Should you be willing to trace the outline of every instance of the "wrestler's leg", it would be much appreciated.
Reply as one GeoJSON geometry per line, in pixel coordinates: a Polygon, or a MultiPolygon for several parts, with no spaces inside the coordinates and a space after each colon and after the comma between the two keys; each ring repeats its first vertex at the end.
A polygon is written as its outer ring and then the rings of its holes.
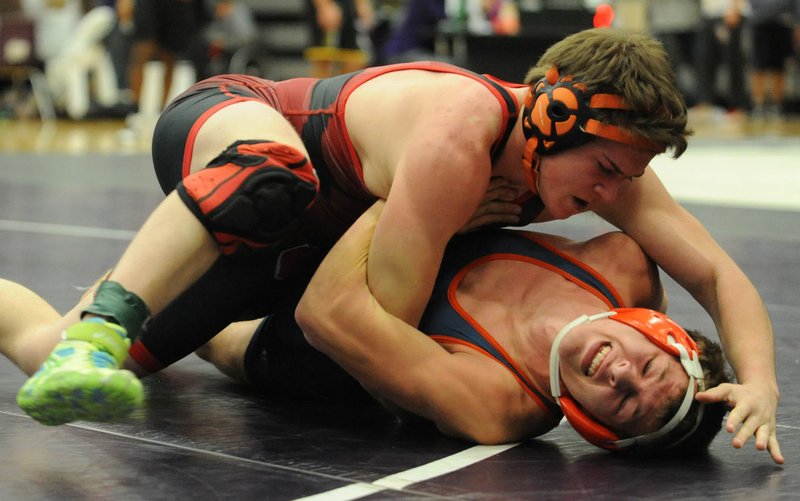
{"type": "MultiPolygon", "coordinates": [[[[84,371],[70,367],[70,378],[58,370],[64,363],[63,351],[58,347],[51,355],[52,359],[23,386],[18,395],[19,405],[33,417],[46,424],[58,424],[77,419],[103,420],[110,418],[106,406],[95,404],[113,396],[115,416],[129,412],[142,401],[142,389],[131,386],[125,389],[129,395],[109,395],[103,385],[105,371],[117,368],[125,358],[131,341],[138,336],[146,319],[152,314],[157,314],[208,270],[221,254],[218,243],[207,230],[208,223],[202,223],[177,194],[173,192],[156,208],[123,254],[107,281],[100,286],[92,304],[83,311],[90,319],[66,329],[66,340],[89,341],[98,346],[98,353],[108,355],[112,360],[99,357],[102,366],[87,366],[84,371]]],[[[270,107],[256,102],[240,102],[226,107],[214,114],[200,127],[192,156],[193,167],[205,165],[218,153],[220,145],[227,145],[244,137],[279,142],[308,157],[301,140],[282,116],[270,107]]],[[[205,169],[188,176],[204,175],[205,169]]],[[[127,380],[134,376],[126,370],[127,380]]]]}
{"type": "MultiPolygon", "coordinates": [[[[78,419],[90,413],[99,420],[108,420],[128,414],[131,408],[141,403],[142,386],[132,372],[116,370],[116,362],[109,353],[99,350],[93,337],[99,324],[80,322],[81,312],[92,303],[94,292],[100,283],[99,279],[65,315],[61,316],[43,299],[31,291],[13,282],[3,282],[0,290],[10,300],[4,303],[10,307],[0,315],[0,330],[4,339],[2,352],[27,374],[33,374],[17,395],[17,403],[32,416],[46,424],[58,424],[78,419]],[[46,373],[55,384],[44,386],[48,399],[82,401],[81,406],[70,406],[42,411],[41,400],[32,399],[31,382],[37,381],[39,376],[46,373]],[[91,387],[103,385],[102,397],[91,387]],[[67,340],[67,331],[73,331],[73,336],[67,340]]],[[[116,355],[125,358],[125,352],[116,355]]]]}
{"type": "Polygon", "coordinates": [[[262,320],[258,319],[248,321],[236,322],[230,325],[195,352],[202,359],[212,364],[222,373],[236,380],[244,383],[248,382],[245,371],[245,354],[253,336],[262,320]]]}
{"type": "MultiPolygon", "coordinates": [[[[154,211],[134,238],[109,276],[109,280],[122,284],[127,291],[136,295],[149,307],[150,314],[156,314],[208,270],[221,253],[218,245],[203,225],[177,194],[172,192],[154,211]]],[[[192,175],[201,174],[204,167],[229,145],[242,138],[260,138],[289,146],[308,156],[300,138],[283,116],[265,104],[252,101],[245,101],[228,106],[214,113],[200,128],[194,145],[191,165],[192,175]]]]}
{"type": "Polygon", "coordinates": [[[64,329],[80,320],[80,311],[91,303],[93,294],[100,282],[107,277],[107,272],[82,294],[80,300],[70,311],[63,315],[50,305],[45,299],[23,285],[9,280],[0,279],[0,297],[4,298],[0,312],[0,353],[16,364],[24,373],[31,375],[40,367],[59,340],[64,329]]]}
{"type": "Polygon", "coordinates": [[[53,327],[63,318],[49,303],[32,291],[20,284],[0,278],[0,297],[4,297],[0,314],[0,352],[28,375],[32,374],[44,361],[58,340],[58,331],[53,327]]]}

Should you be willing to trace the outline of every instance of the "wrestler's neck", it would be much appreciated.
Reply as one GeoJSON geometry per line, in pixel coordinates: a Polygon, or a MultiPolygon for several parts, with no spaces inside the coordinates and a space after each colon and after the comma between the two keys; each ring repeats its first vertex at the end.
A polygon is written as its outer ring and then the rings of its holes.
{"type": "Polygon", "coordinates": [[[530,320],[530,328],[525,335],[520,336],[520,355],[518,361],[527,371],[537,387],[545,389],[549,387],[549,362],[550,350],[557,335],[564,326],[581,315],[590,315],[607,311],[608,307],[602,302],[587,294],[587,297],[579,298],[573,298],[564,301],[549,303],[549,308],[532,314],[530,320]]]}

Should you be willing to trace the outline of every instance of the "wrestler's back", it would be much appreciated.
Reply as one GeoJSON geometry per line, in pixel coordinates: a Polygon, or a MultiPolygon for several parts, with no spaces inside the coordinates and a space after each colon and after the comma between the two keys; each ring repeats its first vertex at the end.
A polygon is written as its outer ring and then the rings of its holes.
{"type": "MultiPolygon", "coordinates": [[[[466,150],[483,153],[475,155],[475,165],[484,165],[489,159],[488,153],[500,134],[503,118],[501,105],[485,84],[463,74],[435,72],[419,70],[404,70],[384,74],[362,84],[351,94],[346,105],[345,117],[348,132],[361,161],[365,184],[373,194],[383,198],[387,196],[397,170],[407,165],[416,167],[413,157],[429,149],[437,150],[446,156],[449,149],[455,152],[466,150]]],[[[520,100],[523,94],[522,90],[514,89],[520,100]]],[[[458,168],[466,169],[471,166],[462,164],[458,168]]]]}

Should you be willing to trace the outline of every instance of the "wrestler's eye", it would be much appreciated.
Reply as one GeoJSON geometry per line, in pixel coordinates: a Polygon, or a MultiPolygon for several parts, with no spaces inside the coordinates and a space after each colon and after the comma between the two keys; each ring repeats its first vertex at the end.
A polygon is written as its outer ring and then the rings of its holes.
{"type": "Polygon", "coordinates": [[[650,369],[653,362],[653,359],[650,359],[645,365],[643,369],[642,374],[644,376],[648,373],[649,369],[650,369]]]}
{"type": "Polygon", "coordinates": [[[620,401],[617,411],[617,412],[621,412],[624,408],[626,404],[632,397],[632,393],[626,393],[620,401]]]}
{"type": "Polygon", "coordinates": [[[606,175],[611,175],[615,174],[616,171],[615,171],[611,168],[602,164],[602,163],[598,162],[597,166],[602,173],[606,175]]]}

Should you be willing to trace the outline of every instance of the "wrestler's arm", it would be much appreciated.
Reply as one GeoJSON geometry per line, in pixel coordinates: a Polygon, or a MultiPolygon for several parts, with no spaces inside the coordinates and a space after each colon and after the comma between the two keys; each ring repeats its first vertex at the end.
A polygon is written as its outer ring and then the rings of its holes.
{"type": "Polygon", "coordinates": [[[452,354],[421,332],[386,312],[370,293],[366,283],[366,270],[371,234],[377,222],[378,206],[362,216],[338,242],[317,270],[296,310],[296,318],[310,343],[338,363],[371,392],[413,413],[433,421],[444,433],[482,443],[503,443],[542,433],[550,428],[544,417],[538,421],[530,410],[531,400],[520,391],[517,383],[503,367],[480,355],[452,354]]]}
{"type": "Polygon", "coordinates": [[[632,236],[652,259],[694,297],[712,317],[727,357],[737,376],[738,384],[724,384],[699,394],[697,399],[705,402],[724,401],[732,407],[726,425],[727,432],[734,433],[733,447],[741,448],[750,436],[755,435],[757,450],[767,449],[776,463],[783,464],[776,433],[776,413],[779,396],[775,367],[774,342],[771,324],[764,304],[754,286],[741,270],[699,222],[672,198],[651,169],[647,169],[646,173],[626,189],[612,206],[596,212],[632,236]]]}
{"type": "Polygon", "coordinates": [[[469,222],[484,199],[490,182],[492,165],[489,151],[499,132],[499,103],[483,87],[476,84],[461,95],[472,105],[438,110],[434,113],[428,112],[414,124],[409,124],[410,131],[403,134],[401,147],[394,146],[396,153],[388,161],[394,165],[391,189],[385,198],[386,203],[376,225],[368,260],[368,282],[372,293],[386,311],[411,325],[417,325],[430,295],[446,245],[452,236],[469,222]]]}

